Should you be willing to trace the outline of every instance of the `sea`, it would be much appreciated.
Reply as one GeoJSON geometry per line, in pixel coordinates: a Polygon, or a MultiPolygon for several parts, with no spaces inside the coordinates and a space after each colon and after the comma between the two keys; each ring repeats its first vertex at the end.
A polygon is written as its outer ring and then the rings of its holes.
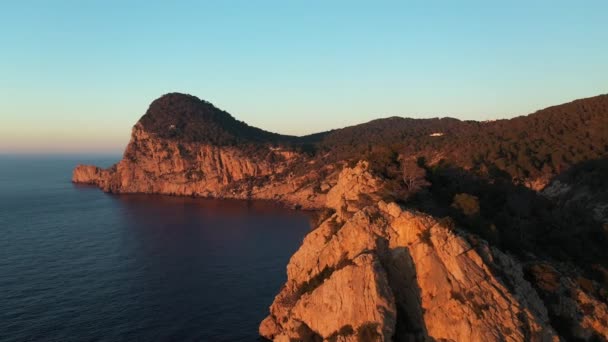
{"type": "Polygon", "coordinates": [[[71,170],[79,163],[110,166],[121,156],[0,156],[0,341],[259,341],[258,326],[286,278],[286,265],[310,228],[310,213],[283,208],[273,203],[147,195],[120,195],[104,193],[95,187],[71,184],[71,170]]]}

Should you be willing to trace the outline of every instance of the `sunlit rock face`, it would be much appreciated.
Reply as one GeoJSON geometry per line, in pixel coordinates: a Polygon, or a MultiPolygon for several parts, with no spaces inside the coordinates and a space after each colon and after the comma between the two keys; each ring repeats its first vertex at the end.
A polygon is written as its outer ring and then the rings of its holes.
{"type": "Polygon", "coordinates": [[[353,167],[345,167],[340,173],[336,185],[327,192],[326,207],[334,209],[338,213],[338,217],[342,219],[351,215],[367,204],[374,203],[378,201],[385,193],[382,192],[384,184],[379,178],[375,177],[369,169],[369,163],[365,161],[360,161],[353,167]]]}
{"type": "Polygon", "coordinates": [[[285,171],[294,163],[307,162],[304,155],[276,144],[286,141],[291,138],[250,127],[207,103],[190,96],[178,94],[168,94],[153,102],[148,111],[133,128],[130,141],[121,160],[111,168],[103,169],[88,165],[80,165],[75,168],[72,179],[75,183],[93,184],[108,192],[119,193],[148,193],[221,198],[267,199],[305,208],[320,208],[325,202],[325,192],[316,190],[321,178],[316,170],[294,176],[285,171]]]}
{"type": "Polygon", "coordinates": [[[551,341],[558,338],[550,324],[546,308],[532,287],[524,278],[521,266],[511,257],[482,243],[476,246],[471,245],[466,238],[453,231],[449,221],[441,221],[420,213],[401,210],[396,204],[381,203],[364,208],[341,224],[336,215],[328,219],[306,237],[301,248],[292,257],[287,268],[288,280],[270,308],[271,314],[260,327],[261,336],[276,340],[304,339],[311,332],[323,340],[357,341],[371,336],[373,341],[410,340],[495,341],[551,341]]]}
{"type": "Polygon", "coordinates": [[[75,170],[73,180],[80,182],[86,180],[86,175],[93,175],[92,181],[96,181],[94,177],[105,178],[106,182],[100,184],[104,190],[114,192],[137,193],[155,193],[185,195],[209,195],[218,194],[229,184],[247,177],[257,175],[267,175],[273,170],[269,163],[248,157],[237,148],[214,146],[208,144],[188,143],[158,138],[146,132],[141,125],[137,124],[133,129],[131,140],[125,151],[123,159],[113,168],[106,172],[92,173],[89,166],[80,167],[75,170]]]}
{"type": "Polygon", "coordinates": [[[76,183],[96,185],[103,188],[107,179],[108,179],[112,170],[104,170],[98,167],[90,165],[79,165],[74,169],[72,177],[72,181],[76,183]]]}

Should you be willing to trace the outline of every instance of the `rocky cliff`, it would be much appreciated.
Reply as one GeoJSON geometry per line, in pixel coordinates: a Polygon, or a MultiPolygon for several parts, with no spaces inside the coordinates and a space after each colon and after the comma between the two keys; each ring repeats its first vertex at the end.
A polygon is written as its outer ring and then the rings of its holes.
{"type": "Polygon", "coordinates": [[[555,341],[567,339],[606,339],[608,335],[608,308],[595,295],[590,284],[586,289],[571,277],[540,261],[524,262],[491,246],[486,242],[462,231],[449,219],[438,219],[416,211],[406,210],[394,203],[379,201],[370,205],[357,199],[361,193],[374,194],[383,189],[382,182],[370,174],[365,163],[359,163],[355,168],[344,168],[335,187],[328,194],[328,204],[337,211],[305,237],[302,246],[292,257],[287,267],[287,281],[270,308],[270,315],[260,324],[260,335],[275,341],[555,341]]]}
{"type": "MultiPolygon", "coordinates": [[[[122,158],[117,164],[107,169],[86,165],[79,165],[73,170],[72,182],[96,185],[105,191],[115,193],[146,193],[223,198],[252,199],[264,199],[278,201],[305,208],[320,208],[325,202],[323,191],[315,191],[320,181],[319,169],[296,177],[287,170],[294,163],[305,163],[306,157],[295,149],[278,143],[290,139],[284,136],[276,135],[247,126],[208,104],[189,96],[178,94],[169,94],[152,103],[149,110],[133,128],[131,138],[122,158]],[[236,137],[241,132],[247,139],[236,137]]],[[[321,168],[331,174],[333,166],[329,165],[321,168]]],[[[332,177],[324,177],[324,182],[331,181],[332,177]]]]}
{"type": "Polygon", "coordinates": [[[142,193],[225,198],[274,200],[307,208],[320,208],[324,202],[324,193],[314,191],[311,178],[316,180],[314,173],[303,177],[278,177],[293,160],[300,158],[295,152],[268,149],[264,157],[252,156],[235,147],[195,143],[183,143],[156,137],[148,133],[138,124],[133,128],[132,137],[122,160],[111,168],[103,169],[88,165],[78,165],[73,172],[72,180],[77,183],[86,183],[96,185],[105,191],[115,193],[142,193]],[[268,154],[276,157],[281,162],[269,162],[268,154]],[[252,183],[255,178],[258,182],[252,183]]]}

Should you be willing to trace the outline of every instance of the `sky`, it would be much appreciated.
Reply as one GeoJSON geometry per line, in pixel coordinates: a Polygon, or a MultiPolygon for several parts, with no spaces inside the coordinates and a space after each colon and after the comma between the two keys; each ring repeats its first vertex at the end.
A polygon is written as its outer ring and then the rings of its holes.
{"type": "Polygon", "coordinates": [[[252,125],[280,133],[301,135],[365,122],[379,117],[400,116],[420,118],[448,116],[476,120],[513,117],[572,100],[608,93],[608,1],[355,1],[148,1],[26,1],[3,1],[0,12],[0,153],[120,153],[128,142],[132,126],[144,114],[150,102],[168,92],[192,93],[252,125]]]}

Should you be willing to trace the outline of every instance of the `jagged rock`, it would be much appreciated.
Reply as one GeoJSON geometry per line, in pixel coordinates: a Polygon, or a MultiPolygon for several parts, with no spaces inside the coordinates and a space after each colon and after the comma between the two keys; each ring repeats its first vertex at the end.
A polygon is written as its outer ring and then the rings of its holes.
{"type": "Polygon", "coordinates": [[[364,253],[356,257],[346,265],[333,271],[329,277],[309,293],[303,294],[291,311],[291,320],[297,320],[305,323],[321,336],[328,337],[341,335],[344,339],[365,329],[369,329],[365,333],[383,340],[382,336],[392,337],[396,316],[396,311],[392,294],[384,271],[375,254],[364,253]],[[318,315],[322,311],[326,315],[318,315]]]}
{"type": "Polygon", "coordinates": [[[387,283],[378,301],[394,300],[382,308],[396,308],[396,317],[386,314],[379,320],[377,306],[366,305],[368,312],[359,312],[358,317],[376,317],[375,322],[395,326],[379,326],[377,332],[383,332],[371,340],[424,340],[428,339],[462,341],[551,341],[557,339],[542,301],[528,282],[524,279],[521,265],[513,258],[484,244],[479,246],[480,252],[463,237],[455,232],[448,221],[442,221],[420,213],[402,210],[395,204],[381,202],[357,212],[336,230],[335,216],[325,221],[305,239],[301,248],[294,254],[288,266],[288,282],[271,307],[271,314],[264,324],[273,327],[271,335],[268,328],[259,329],[262,335],[271,339],[284,335],[297,340],[297,327],[302,321],[312,331],[325,340],[331,340],[333,332],[348,324],[352,331],[348,336],[359,339],[358,330],[365,320],[351,317],[347,320],[338,318],[347,316],[343,310],[351,310],[356,301],[370,302],[372,300],[355,293],[360,275],[344,271],[363,256],[376,260],[376,267],[366,269],[376,272],[374,284],[387,283]],[[337,278],[342,286],[336,286],[337,278]]]}
{"type": "MultiPolygon", "coordinates": [[[[282,335],[298,339],[300,323],[305,323],[308,328],[323,338],[342,336],[345,340],[353,339],[361,333],[376,336],[382,340],[388,340],[392,336],[396,314],[392,294],[388,285],[387,279],[376,253],[365,253],[377,250],[376,240],[366,233],[356,234],[358,226],[348,223],[335,234],[335,215],[327,220],[317,229],[307,236],[302,248],[293,256],[288,267],[288,282],[276,299],[271,310],[271,317],[266,320],[265,326],[260,328],[261,335],[271,338],[282,335]],[[277,331],[281,334],[271,333],[267,331],[277,331]],[[278,327],[271,330],[268,326],[278,327]],[[320,250],[312,249],[320,246],[320,250]],[[317,314],[324,311],[324,315],[317,314]],[[271,325],[268,320],[274,321],[271,325]]],[[[361,219],[365,219],[365,215],[355,215],[361,219]]]]}
{"type": "Polygon", "coordinates": [[[340,174],[336,185],[327,192],[326,206],[335,209],[340,218],[347,217],[360,209],[367,204],[376,203],[381,197],[380,192],[383,186],[383,182],[372,174],[369,168],[369,163],[366,161],[359,161],[353,168],[345,167],[340,174]]]}
{"type": "Polygon", "coordinates": [[[76,183],[89,184],[96,185],[101,187],[105,187],[105,180],[108,179],[110,172],[109,170],[104,170],[98,167],[90,165],[79,165],[73,170],[72,181],[76,183]]]}
{"type": "MultiPolygon", "coordinates": [[[[423,315],[421,323],[431,338],[459,341],[498,341],[502,340],[523,341],[535,340],[542,341],[550,340],[555,336],[550,326],[547,314],[542,302],[535,293],[528,282],[524,280],[521,268],[515,260],[495,249],[482,248],[482,255],[461,236],[454,232],[449,222],[441,221],[412,212],[405,212],[391,223],[393,234],[389,239],[391,251],[403,248],[400,253],[409,255],[401,264],[414,268],[405,274],[416,274],[416,282],[409,287],[417,287],[423,315]]],[[[401,305],[407,307],[411,305],[411,296],[403,298],[401,305]]],[[[399,267],[392,266],[389,272],[398,274],[402,272],[399,267]]],[[[400,292],[400,288],[393,288],[394,291],[400,292]]]]}

